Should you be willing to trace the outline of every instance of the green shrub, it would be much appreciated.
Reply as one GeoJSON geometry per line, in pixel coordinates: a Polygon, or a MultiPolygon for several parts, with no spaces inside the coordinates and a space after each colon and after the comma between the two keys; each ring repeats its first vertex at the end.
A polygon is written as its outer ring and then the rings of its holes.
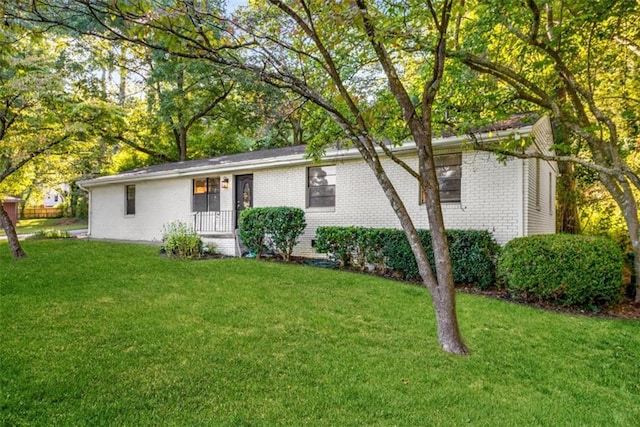
{"type": "Polygon", "coordinates": [[[341,266],[346,267],[351,265],[351,261],[354,250],[355,251],[357,227],[324,226],[316,228],[316,237],[315,248],[317,252],[327,254],[330,259],[340,262],[341,266]]]}
{"type": "Polygon", "coordinates": [[[186,259],[199,258],[202,252],[203,244],[201,237],[196,233],[194,229],[183,222],[179,221],[175,221],[163,226],[162,244],[167,256],[174,258],[186,259]]]}
{"type": "Polygon", "coordinates": [[[255,253],[258,258],[268,249],[273,250],[286,260],[290,260],[293,250],[306,226],[303,209],[288,207],[260,207],[246,209],[241,212],[239,220],[240,235],[244,243],[250,251],[255,253]]]}
{"type": "MultiPolygon", "coordinates": [[[[319,227],[316,232],[316,251],[327,254],[331,259],[340,261],[343,266],[373,264],[380,269],[389,269],[394,271],[401,277],[408,280],[414,280],[420,277],[416,262],[405,234],[402,230],[355,227],[337,227],[319,227]]],[[[495,281],[495,261],[500,248],[488,231],[468,230],[447,230],[447,236],[450,248],[455,283],[475,284],[484,288],[491,286],[495,281]]],[[[419,230],[419,234],[433,267],[433,252],[429,230],[419,230]]]]}
{"type": "Polygon", "coordinates": [[[386,270],[385,260],[383,251],[388,234],[394,229],[368,228],[360,227],[356,229],[354,249],[355,249],[355,264],[363,268],[368,264],[374,266],[379,270],[386,270]]]}
{"type": "Polygon", "coordinates": [[[623,261],[622,251],[616,243],[604,237],[565,235],[539,235],[514,239],[507,244],[498,263],[498,273],[509,291],[525,300],[537,300],[559,305],[591,309],[607,306],[618,301],[621,293],[623,261]]]}
{"type": "Polygon", "coordinates": [[[240,214],[238,222],[238,227],[241,239],[244,244],[250,252],[255,253],[257,258],[260,258],[262,254],[267,248],[265,244],[266,224],[267,208],[257,207],[243,210],[240,214]]]}
{"type": "Polygon", "coordinates": [[[303,232],[306,226],[304,211],[302,209],[290,207],[274,207],[272,208],[267,208],[266,221],[266,233],[269,237],[270,247],[280,255],[287,261],[290,261],[293,249],[298,242],[298,239],[303,232]]]}
{"type": "MultiPolygon", "coordinates": [[[[454,283],[459,284],[474,284],[481,288],[487,288],[495,284],[495,262],[500,251],[500,247],[493,238],[490,232],[483,230],[447,230],[446,232],[452,264],[454,283]]],[[[397,229],[385,239],[384,253],[387,267],[399,273],[406,279],[414,280],[420,277],[418,267],[404,232],[397,229]]],[[[430,230],[419,230],[418,232],[433,269],[435,268],[430,230]]]]}

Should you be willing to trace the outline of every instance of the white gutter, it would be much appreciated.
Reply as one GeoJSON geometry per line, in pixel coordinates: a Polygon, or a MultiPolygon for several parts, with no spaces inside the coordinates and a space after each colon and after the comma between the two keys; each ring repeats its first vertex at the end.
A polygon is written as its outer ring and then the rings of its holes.
{"type": "MultiPolygon", "coordinates": [[[[154,173],[147,173],[141,170],[139,173],[133,172],[101,177],[90,180],[79,182],[78,186],[87,192],[89,188],[103,185],[126,182],[135,182],[182,177],[194,177],[204,173],[215,174],[221,174],[252,170],[256,170],[314,163],[304,154],[295,154],[293,155],[211,165],[206,165],[180,170],[159,171],[154,173]]],[[[487,143],[496,142],[514,134],[518,134],[524,137],[528,136],[532,133],[533,125],[513,129],[483,133],[477,136],[477,140],[487,143]]],[[[355,147],[344,149],[334,149],[325,153],[321,162],[361,159],[361,155],[355,147]]],[[[453,136],[434,140],[433,145],[434,149],[442,149],[458,147],[473,141],[467,136],[453,136]]],[[[414,152],[417,146],[412,142],[406,142],[401,146],[389,147],[394,154],[402,154],[414,152]]],[[[383,153],[382,149],[378,148],[377,153],[383,153]]]]}

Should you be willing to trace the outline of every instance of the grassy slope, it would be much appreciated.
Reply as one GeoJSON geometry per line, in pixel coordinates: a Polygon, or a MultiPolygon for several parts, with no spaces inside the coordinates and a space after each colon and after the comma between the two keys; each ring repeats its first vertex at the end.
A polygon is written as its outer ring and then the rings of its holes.
{"type": "Polygon", "coordinates": [[[423,289],[372,277],[334,271],[237,259],[196,262],[178,262],[157,257],[157,247],[68,240],[24,243],[30,258],[17,262],[10,259],[5,242],[0,249],[0,424],[65,425],[520,425],[638,425],[640,418],[640,380],[635,370],[640,349],[640,322],[584,318],[545,312],[470,295],[459,295],[460,320],[466,341],[474,351],[470,357],[455,357],[439,352],[429,298],[423,289]]]}

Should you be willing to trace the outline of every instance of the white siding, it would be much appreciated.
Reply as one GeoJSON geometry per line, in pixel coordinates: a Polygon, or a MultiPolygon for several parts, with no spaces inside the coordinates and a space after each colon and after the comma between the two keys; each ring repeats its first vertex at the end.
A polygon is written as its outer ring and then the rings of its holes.
{"type": "Polygon", "coordinates": [[[555,187],[556,175],[550,164],[544,160],[526,159],[527,181],[528,185],[527,189],[526,222],[527,226],[524,235],[546,234],[550,234],[555,232],[555,187]]]}
{"type": "MultiPolygon", "coordinates": [[[[527,191],[525,221],[526,227],[524,235],[549,234],[555,233],[556,225],[555,194],[556,189],[557,163],[538,159],[526,159],[527,191]]],[[[533,134],[536,139],[532,150],[547,155],[552,154],[549,149],[553,141],[552,130],[550,120],[546,117],[536,123],[533,128],[533,134]]]]}

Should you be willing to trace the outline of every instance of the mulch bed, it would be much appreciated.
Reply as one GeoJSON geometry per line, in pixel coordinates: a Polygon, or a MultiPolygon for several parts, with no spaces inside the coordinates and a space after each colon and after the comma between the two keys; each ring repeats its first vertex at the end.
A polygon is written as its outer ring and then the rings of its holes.
{"type": "Polygon", "coordinates": [[[457,289],[463,292],[487,297],[538,308],[550,311],[561,313],[594,317],[633,319],[640,320],[640,305],[635,303],[630,299],[626,298],[616,305],[599,312],[592,311],[567,307],[560,307],[548,303],[538,302],[527,302],[516,299],[505,290],[495,289],[481,290],[471,286],[458,286],[457,289]]]}

